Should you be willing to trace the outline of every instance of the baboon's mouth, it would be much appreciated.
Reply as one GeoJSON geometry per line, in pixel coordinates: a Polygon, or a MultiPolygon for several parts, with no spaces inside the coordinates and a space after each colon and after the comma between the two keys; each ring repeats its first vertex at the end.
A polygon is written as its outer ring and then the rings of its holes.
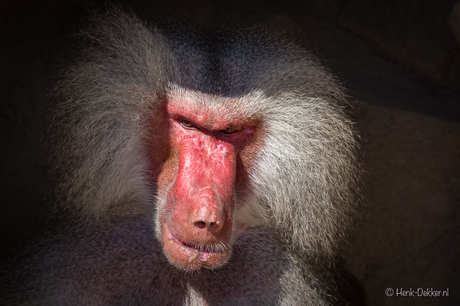
{"type": "Polygon", "coordinates": [[[200,252],[209,253],[218,253],[222,252],[224,248],[221,246],[215,246],[197,245],[180,241],[183,245],[189,248],[191,248],[200,252]]]}
{"type": "Polygon", "coordinates": [[[213,269],[219,267],[228,262],[232,252],[231,246],[226,244],[223,242],[218,240],[214,243],[206,245],[197,243],[196,241],[190,242],[183,241],[180,237],[175,238],[166,225],[163,228],[163,238],[162,236],[163,249],[171,264],[181,269],[189,271],[194,271],[200,269],[201,267],[213,269]]]}
{"type": "Polygon", "coordinates": [[[171,234],[171,238],[177,243],[183,247],[191,249],[197,251],[201,253],[219,253],[224,252],[225,248],[222,243],[222,245],[210,245],[212,246],[206,245],[200,245],[182,241],[175,237],[171,234]]]}

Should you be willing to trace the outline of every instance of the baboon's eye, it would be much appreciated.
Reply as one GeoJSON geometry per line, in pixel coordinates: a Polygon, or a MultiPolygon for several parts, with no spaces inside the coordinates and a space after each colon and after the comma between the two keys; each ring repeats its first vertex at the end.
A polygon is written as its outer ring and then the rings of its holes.
{"type": "Polygon", "coordinates": [[[238,132],[238,130],[230,128],[226,128],[228,129],[220,130],[219,133],[230,135],[228,134],[233,134],[237,132],[238,132]]]}
{"type": "Polygon", "coordinates": [[[188,129],[196,128],[196,125],[193,123],[187,120],[183,119],[181,121],[180,119],[180,124],[184,127],[188,129]]]}

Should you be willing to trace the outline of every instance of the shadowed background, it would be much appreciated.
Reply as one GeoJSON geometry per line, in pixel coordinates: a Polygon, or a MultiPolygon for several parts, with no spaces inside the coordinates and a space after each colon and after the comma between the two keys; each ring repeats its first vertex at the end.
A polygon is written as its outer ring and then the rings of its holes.
{"type": "MultiPolygon", "coordinates": [[[[207,25],[242,25],[263,24],[281,30],[313,51],[347,88],[355,109],[355,119],[361,133],[365,173],[364,184],[365,210],[343,254],[345,264],[361,285],[369,305],[460,305],[460,45],[460,8],[451,0],[340,0],[268,1],[246,0],[232,1],[204,0],[192,1],[178,0],[165,3],[159,1],[133,0],[118,2],[144,16],[171,15],[207,25]],[[449,289],[449,297],[386,297],[386,288],[409,290],[421,288],[442,291],[449,289]]],[[[48,122],[44,117],[50,104],[45,97],[62,62],[68,55],[67,44],[82,25],[89,8],[94,6],[92,2],[67,0],[15,1],[0,2],[0,190],[2,194],[0,209],[0,255],[2,259],[32,240],[46,227],[46,210],[42,210],[48,181],[46,160],[50,148],[44,140],[48,122]]]]}

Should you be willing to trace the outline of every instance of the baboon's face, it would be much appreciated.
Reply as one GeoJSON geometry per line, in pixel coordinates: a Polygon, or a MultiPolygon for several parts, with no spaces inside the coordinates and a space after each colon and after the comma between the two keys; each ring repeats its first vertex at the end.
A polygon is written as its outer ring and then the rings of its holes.
{"type": "Polygon", "coordinates": [[[161,168],[154,172],[158,173],[158,191],[157,236],[162,242],[165,254],[173,265],[186,270],[195,270],[202,267],[215,268],[225,264],[231,256],[231,244],[236,196],[236,191],[241,192],[248,188],[248,172],[255,160],[259,127],[257,120],[243,116],[238,110],[229,106],[230,102],[219,106],[215,103],[207,105],[204,97],[198,100],[195,95],[171,96],[160,112],[163,121],[161,134],[168,135],[162,138],[162,144],[152,142],[151,146],[164,146],[161,168]]]}

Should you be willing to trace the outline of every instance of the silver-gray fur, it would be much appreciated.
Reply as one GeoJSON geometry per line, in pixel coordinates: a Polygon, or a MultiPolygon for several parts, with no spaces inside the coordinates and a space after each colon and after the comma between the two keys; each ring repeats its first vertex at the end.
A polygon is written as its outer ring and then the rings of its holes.
{"type": "Polygon", "coordinates": [[[2,305],[246,305],[329,305],[338,301],[332,295],[336,289],[329,270],[358,206],[357,198],[359,170],[355,127],[345,113],[345,94],[335,79],[305,50],[260,30],[210,33],[176,27],[151,27],[130,14],[115,9],[92,21],[92,25],[81,35],[87,45],[57,86],[55,96],[61,100],[56,113],[58,147],[55,151],[56,169],[59,179],[56,195],[60,207],[77,220],[72,227],[36,248],[39,252],[2,280],[9,292],[0,298],[2,305]],[[149,155],[154,155],[145,145],[158,115],[158,110],[172,93],[184,96],[191,95],[208,103],[218,111],[222,104],[232,107],[243,117],[257,116],[262,122],[264,133],[263,144],[250,175],[251,192],[235,193],[234,249],[229,263],[216,270],[201,269],[197,273],[180,271],[168,263],[158,239],[156,208],[158,202],[155,182],[149,184],[149,155]]]}

